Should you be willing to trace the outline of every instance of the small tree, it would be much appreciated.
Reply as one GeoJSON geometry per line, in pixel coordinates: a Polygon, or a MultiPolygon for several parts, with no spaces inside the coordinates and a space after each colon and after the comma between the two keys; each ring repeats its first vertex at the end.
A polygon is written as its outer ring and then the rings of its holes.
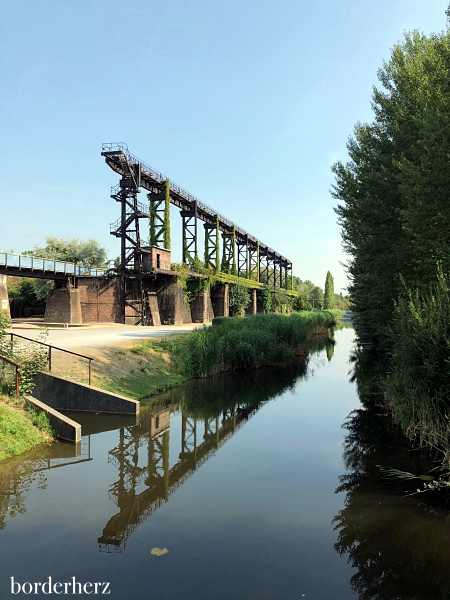
{"type": "Polygon", "coordinates": [[[334,308],[334,281],[332,275],[328,270],[326,277],[325,285],[324,300],[324,306],[325,310],[334,308]]]}
{"type": "Polygon", "coordinates": [[[293,305],[293,310],[296,311],[308,310],[308,311],[312,310],[312,306],[308,300],[305,296],[299,295],[298,297],[294,298],[293,305]]]}
{"type": "Polygon", "coordinates": [[[250,303],[250,296],[247,287],[237,284],[230,284],[229,291],[229,305],[231,316],[243,316],[244,311],[250,303]]]}

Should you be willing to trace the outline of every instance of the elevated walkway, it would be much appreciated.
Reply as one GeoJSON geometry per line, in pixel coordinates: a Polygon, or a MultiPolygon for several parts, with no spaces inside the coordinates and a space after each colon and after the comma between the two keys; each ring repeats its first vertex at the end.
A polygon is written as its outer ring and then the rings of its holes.
{"type": "Polygon", "coordinates": [[[78,265],[76,263],[22,255],[18,254],[0,253],[0,274],[14,276],[40,278],[52,280],[65,279],[69,276],[84,277],[97,277],[106,275],[109,271],[105,269],[90,268],[78,265]]]}

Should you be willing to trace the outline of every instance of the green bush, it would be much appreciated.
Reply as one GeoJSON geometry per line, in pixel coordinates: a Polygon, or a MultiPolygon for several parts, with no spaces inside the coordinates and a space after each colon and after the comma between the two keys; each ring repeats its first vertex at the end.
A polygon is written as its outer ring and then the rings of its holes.
{"type": "Polygon", "coordinates": [[[213,318],[212,323],[213,326],[217,326],[223,324],[223,322],[230,318],[229,317],[219,316],[213,318]]]}
{"type": "Polygon", "coordinates": [[[333,327],[340,311],[314,311],[314,312],[293,313],[290,317],[272,313],[252,315],[244,319],[238,318],[221,318],[220,327],[204,327],[184,336],[178,340],[168,340],[164,342],[165,348],[170,352],[175,363],[182,374],[186,377],[204,377],[224,371],[240,369],[250,369],[271,364],[287,366],[295,361],[298,351],[306,352],[311,336],[317,333],[324,333],[328,328],[333,327]]]}

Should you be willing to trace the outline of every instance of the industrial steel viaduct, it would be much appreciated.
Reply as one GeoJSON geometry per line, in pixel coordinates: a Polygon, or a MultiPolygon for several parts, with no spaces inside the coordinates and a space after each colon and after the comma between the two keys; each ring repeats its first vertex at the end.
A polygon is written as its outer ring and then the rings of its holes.
{"type": "Polygon", "coordinates": [[[121,216],[118,221],[110,226],[110,233],[121,239],[121,249],[119,273],[122,281],[122,304],[127,305],[127,289],[126,280],[131,277],[140,281],[140,292],[143,307],[145,302],[145,279],[148,272],[148,257],[153,246],[170,250],[170,203],[178,207],[182,218],[183,246],[183,263],[192,267],[200,264],[198,248],[198,219],[204,222],[205,237],[204,266],[218,275],[230,274],[246,280],[248,285],[258,286],[264,284],[274,289],[292,289],[292,262],[229,220],[185,190],[130,153],[125,143],[104,143],[101,153],[109,167],[121,176],[119,184],[111,189],[111,197],[121,203],[121,216]],[[141,187],[148,191],[149,204],[144,204],[136,199],[141,187]],[[149,219],[150,223],[144,234],[140,229],[141,218],[149,219]],[[220,256],[220,231],[222,235],[222,256],[220,256]]]}

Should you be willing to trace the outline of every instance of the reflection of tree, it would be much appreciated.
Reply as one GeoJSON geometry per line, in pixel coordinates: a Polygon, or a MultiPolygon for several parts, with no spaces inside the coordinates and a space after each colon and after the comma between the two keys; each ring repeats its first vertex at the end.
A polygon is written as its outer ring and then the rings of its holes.
{"type": "Polygon", "coordinates": [[[90,460],[90,438],[83,440],[81,444],[74,445],[57,443],[50,446],[42,446],[30,451],[23,455],[11,458],[4,462],[0,463],[0,531],[5,528],[7,516],[14,517],[26,512],[25,502],[26,496],[33,484],[37,484],[37,489],[45,490],[47,486],[46,470],[90,460]]]}
{"type": "Polygon", "coordinates": [[[429,469],[433,458],[426,450],[410,451],[397,429],[383,412],[370,366],[371,358],[369,353],[358,349],[353,358],[355,369],[352,376],[356,382],[364,408],[352,412],[344,425],[347,433],[344,444],[344,459],[348,472],[340,478],[340,485],[337,491],[346,491],[345,507],[334,519],[335,529],[339,532],[335,549],[341,555],[347,554],[349,561],[357,571],[351,580],[352,587],[361,600],[432,600],[447,599],[450,594],[450,546],[448,542],[450,526],[438,511],[429,509],[418,503],[416,498],[405,497],[405,483],[387,484],[377,476],[378,472],[376,465],[386,465],[418,473],[429,469]]]}
{"type": "Polygon", "coordinates": [[[38,485],[38,489],[46,489],[46,478],[43,472],[36,470],[45,466],[45,461],[28,460],[20,462],[13,461],[14,464],[6,467],[2,465],[2,469],[0,473],[0,531],[6,526],[6,516],[15,517],[26,512],[25,503],[25,495],[35,481],[38,485]]]}

